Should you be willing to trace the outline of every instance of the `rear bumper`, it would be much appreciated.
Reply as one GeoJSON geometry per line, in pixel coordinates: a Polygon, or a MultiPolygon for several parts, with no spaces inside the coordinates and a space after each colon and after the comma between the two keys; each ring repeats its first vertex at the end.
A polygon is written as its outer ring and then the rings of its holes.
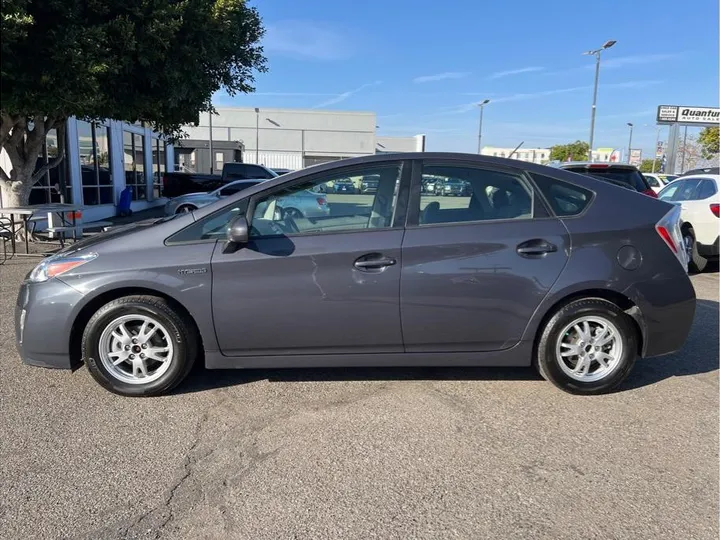
{"type": "Polygon", "coordinates": [[[672,278],[651,280],[635,283],[626,293],[639,309],[631,313],[640,327],[643,335],[642,357],[659,356],[674,353],[682,348],[688,336],[693,323],[696,303],[695,291],[689,278],[684,273],[672,278]]]}
{"type": "Polygon", "coordinates": [[[79,292],[57,279],[52,279],[43,283],[23,283],[20,289],[15,309],[15,331],[17,348],[23,362],[30,365],[52,368],[69,369],[73,367],[70,355],[70,332],[74,311],[83,296],[79,292]]]}

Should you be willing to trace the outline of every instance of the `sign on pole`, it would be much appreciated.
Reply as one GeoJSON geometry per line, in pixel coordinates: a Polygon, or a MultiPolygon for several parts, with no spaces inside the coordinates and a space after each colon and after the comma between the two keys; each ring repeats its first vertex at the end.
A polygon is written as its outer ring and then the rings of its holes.
{"type": "Polygon", "coordinates": [[[657,142],[656,153],[656,158],[660,158],[663,156],[664,152],[664,141],[659,141],[657,142]]]}
{"type": "Polygon", "coordinates": [[[630,155],[629,162],[632,165],[638,166],[641,164],[642,160],[642,150],[640,149],[631,149],[630,155]]]}
{"type": "Polygon", "coordinates": [[[720,124],[720,108],[712,107],[702,107],[659,105],[657,115],[657,124],[672,124],[677,123],[685,125],[704,126],[714,126],[720,124]]]}

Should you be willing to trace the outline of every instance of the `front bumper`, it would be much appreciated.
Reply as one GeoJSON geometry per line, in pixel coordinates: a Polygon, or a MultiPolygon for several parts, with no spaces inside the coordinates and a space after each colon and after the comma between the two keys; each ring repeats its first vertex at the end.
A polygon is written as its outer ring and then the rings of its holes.
{"type": "Polygon", "coordinates": [[[25,364],[51,368],[72,369],[70,350],[70,334],[76,311],[83,295],[57,278],[53,278],[43,283],[33,283],[25,282],[21,285],[15,309],[15,325],[16,343],[21,359],[25,364]]]}

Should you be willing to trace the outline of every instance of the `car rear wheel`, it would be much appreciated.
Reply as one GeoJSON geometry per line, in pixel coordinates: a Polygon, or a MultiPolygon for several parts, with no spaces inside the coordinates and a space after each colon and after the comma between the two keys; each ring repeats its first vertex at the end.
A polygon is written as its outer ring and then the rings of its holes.
{"type": "Polygon", "coordinates": [[[691,272],[700,273],[704,271],[707,265],[708,260],[699,254],[694,232],[693,228],[688,228],[683,231],[683,240],[687,250],[688,250],[689,260],[688,268],[691,272]]]}
{"type": "Polygon", "coordinates": [[[180,314],[163,298],[144,295],[125,297],[111,301],[96,312],[87,324],[82,341],[82,356],[93,378],[109,391],[126,396],[149,396],[162,394],[170,390],[182,381],[191,369],[197,354],[197,333],[193,323],[185,316],[180,314]]]}
{"type": "Polygon", "coordinates": [[[188,213],[193,211],[196,210],[196,207],[192,205],[182,205],[177,208],[175,213],[178,214],[188,213]]]}
{"type": "Polygon", "coordinates": [[[564,391],[576,394],[599,394],[611,391],[624,381],[632,369],[637,355],[638,339],[635,326],[631,318],[615,304],[599,298],[587,298],[573,301],[559,309],[544,326],[536,351],[536,365],[542,376],[564,391]]]}

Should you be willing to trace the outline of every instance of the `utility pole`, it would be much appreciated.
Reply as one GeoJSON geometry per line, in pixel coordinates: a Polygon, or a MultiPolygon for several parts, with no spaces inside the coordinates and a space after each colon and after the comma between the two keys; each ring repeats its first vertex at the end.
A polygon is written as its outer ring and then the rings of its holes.
{"type": "Polygon", "coordinates": [[[686,143],[687,141],[687,134],[688,126],[685,126],[684,132],[683,143],[683,149],[681,161],[680,173],[682,174],[684,171],[685,160],[687,149],[686,143]]]}
{"type": "Polygon", "coordinates": [[[213,139],[212,115],[212,109],[209,113],[209,143],[210,165],[210,174],[213,175],[214,165],[213,139]]]}
{"type": "Polygon", "coordinates": [[[632,140],[633,128],[633,124],[631,123],[627,123],[630,129],[629,132],[628,154],[627,161],[629,165],[631,158],[632,140]]]}
{"type": "Polygon", "coordinates": [[[254,108],[256,115],[256,150],[255,163],[259,165],[259,108],[254,108]]]}
{"type": "Polygon", "coordinates": [[[592,55],[596,57],[595,75],[592,107],[591,114],[591,121],[589,147],[589,160],[593,162],[593,156],[592,152],[594,143],[594,136],[595,122],[599,75],[601,56],[601,52],[611,47],[616,44],[617,40],[609,40],[599,49],[585,52],[584,55],[592,55]]]}
{"type": "Polygon", "coordinates": [[[656,141],[653,161],[652,168],[652,173],[656,173],[655,172],[657,157],[657,148],[658,150],[659,141],[661,126],[658,126],[656,132],[656,141]]]}
{"type": "Polygon", "coordinates": [[[482,127],[484,106],[490,102],[489,98],[484,100],[478,104],[480,111],[479,121],[478,136],[478,149],[477,154],[481,154],[482,127]]]}

